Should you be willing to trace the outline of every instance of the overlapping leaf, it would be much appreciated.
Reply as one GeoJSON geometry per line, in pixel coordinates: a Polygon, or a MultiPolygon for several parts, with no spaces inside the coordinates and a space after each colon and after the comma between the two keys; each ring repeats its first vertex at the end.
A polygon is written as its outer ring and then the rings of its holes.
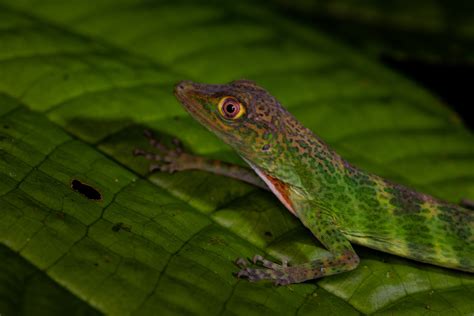
{"type": "MultiPolygon", "coordinates": [[[[309,259],[322,250],[315,241],[272,195],[238,182],[200,172],[185,172],[174,175],[156,174],[147,181],[138,176],[146,174],[146,162],[131,156],[132,148],[146,145],[140,131],[145,127],[152,128],[163,137],[176,136],[183,139],[188,149],[204,155],[239,162],[235,154],[185,114],[172,95],[173,84],[182,78],[217,83],[243,77],[253,79],[268,88],[284,105],[348,159],[366,169],[453,201],[474,195],[474,137],[461,126],[457,118],[436,100],[414,85],[315,32],[254,6],[230,6],[217,2],[172,1],[141,2],[101,0],[94,3],[44,1],[35,7],[28,2],[0,2],[0,150],[0,241],[36,267],[44,277],[59,283],[89,306],[110,314],[186,314],[260,314],[265,313],[330,314],[443,312],[460,313],[473,312],[474,281],[471,275],[419,264],[358,248],[363,261],[357,270],[317,282],[278,288],[266,283],[252,284],[237,280],[231,275],[236,269],[231,260],[263,251],[277,258],[287,257],[296,262],[309,259]],[[90,186],[102,199],[90,199],[85,191],[70,188],[73,180],[90,186]]],[[[12,294],[7,290],[0,293],[2,298],[12,294]]]]}
{"type": "Polygon", "coordinates": [[[310,21],[329,32],[342,38],[355,46],[377,55],[396,59],[401,58],[441,63],[446,62],[472,64],[474,60],[474,8],[472,2],[464,0],[442,1],[423,0],[414,2],[406,0],[388,1],[380,1],[366,0],[362,1],[344,0],[319,1],[303,0],[292,1],[284,0],[275,0],[275,2],[285,10],[290,10],[306,17],[310,21]]]}

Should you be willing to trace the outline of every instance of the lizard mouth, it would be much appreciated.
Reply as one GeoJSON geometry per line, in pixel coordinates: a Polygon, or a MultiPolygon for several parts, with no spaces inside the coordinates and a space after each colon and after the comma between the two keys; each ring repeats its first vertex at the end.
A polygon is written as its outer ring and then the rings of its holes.
{"type": "Polygon", "coordinates": [[[178,83],[177,83],[174,88],[174,93],[177,99],[187,108],[188,106],[191,102],[190,93],[193,89],[193,82],[189,81],[182,81],[178,83]]]}
{"type": "Polygon", "coordinates": [[[200,112],[203,110],[202,107],[196,99],[197,89],[195,89],[195,84],[191,81],[182,81],[177,83],[174,89],[174,93],[176,97],[183,106],[187,112],[189,112],[192,116],[197,118],[200,120],[205,116],[200,112]]]}
{"type": "Polygon", "coordinates": [[[189,81],[182,81],[177,83],[174,89],[174,94],[189,114],[206,128],[218,136],[231,145],[236,142],[235,137],[232,133],[226,132],[228,129],[222,121],[217,118],[217,114],[212,111],[207,104],[211,95],[223,93],[223,85],[204,84],[196,83],[189,81]]]}
{"type": "MultiPolygon", "coordinates": [[[[180,102],[188,113],[205,126],[209,128],[212,124],[211,119],[209,113],[199,101],[200,97],[202,98],[205,94],[202,90],[201,84],[195,83],[191,81],[182,81],[177,83],[174,89],[174,93],[176,97],[180,102]]],[[[204,86],[210,86],[209,84],[204,86]]]]}

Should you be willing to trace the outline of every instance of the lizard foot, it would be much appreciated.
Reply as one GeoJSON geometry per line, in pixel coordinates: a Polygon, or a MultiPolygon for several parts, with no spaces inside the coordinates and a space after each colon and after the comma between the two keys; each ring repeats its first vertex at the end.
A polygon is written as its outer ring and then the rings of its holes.
{"type": "Polygon", "coordinates": [[[152,172],[159,171],[172,173],[176,171],[185,170],[190,161],[195,157],[184,152],[182,144],[180,140],[176,138],[172,139],[173,146],[171,148],[165,145],[157,139],[151,131],[145,129],[144,134],[146,138],[148,138],[150,145],[158,150],[158,153],[151,152],[138,148],[134,149],[133,154],[136,156],[142,156],[151,161],[154,161],[155,163],[150,164],[149,171],[152,172]]]}
{"type": "Polygon", "coordinates": [[[248,268],[249,262],[242,258],[237,259],[235,263],[242,269],[235,275],[239,278],[246,278],[250,281],[253,282],[261,280],[273,280],[275,285],[286,285],[294,282],[291,277],[289,272],[292,268],[288,267],[287,261],[282,262],[282,264],[278,264],[268,260],[259,255],[255,255],[252,260],[252,263],[256,265],[262,266],[263,268],[248,268]]]}

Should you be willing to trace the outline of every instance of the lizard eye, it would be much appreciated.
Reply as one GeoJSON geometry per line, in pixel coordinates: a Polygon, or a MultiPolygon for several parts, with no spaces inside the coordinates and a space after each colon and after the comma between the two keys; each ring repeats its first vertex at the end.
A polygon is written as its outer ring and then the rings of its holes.
{"type": "Polygon", "coordinates": [[[245,108],[236,98],[228,96],[226,96],[221,99],[218,106],[219,112],[224,118],[234,120],[242,116],[245,112],[245,108]]]}

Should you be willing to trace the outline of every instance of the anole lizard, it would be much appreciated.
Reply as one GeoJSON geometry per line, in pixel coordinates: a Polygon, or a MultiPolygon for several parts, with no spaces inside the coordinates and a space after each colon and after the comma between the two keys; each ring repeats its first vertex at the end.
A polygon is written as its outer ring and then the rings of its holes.
{"type": "Polygon", "coordinates": [[[360,259],[350,244],[354,243],[410,259],[445,267],[474,273],[474,211],[414,191],[404,186],[393,183],[378,176],[361,171],[343,159],[311,131],[303,126],[265,90],[249,80],[238,80],[227,84],[220,85],[202,84],[185,81],[178,83],[175,88],[175,95],[187,111],[199,122],[236,150],[252,169],[192,155],[183,151],[179,141],[175,141],[176,149],[168,148],[148,134],[151,144],[161,152],[156,154],[137,149],[134,153],[155,161],[151,169],[171,172],[192,169],[200,169],[239,179],[272,191],[290,212],[296,216],[331,253],[307,263],[289,266],[285,263],[278,264],[255,255],[253,262],[263,267],[251,268],[245,259],[236,260],[242,269],[236,275],[255,281],[264,279],[271,280],[280,285],[302,282],[351,270],[357,267],[360,259]]]}

